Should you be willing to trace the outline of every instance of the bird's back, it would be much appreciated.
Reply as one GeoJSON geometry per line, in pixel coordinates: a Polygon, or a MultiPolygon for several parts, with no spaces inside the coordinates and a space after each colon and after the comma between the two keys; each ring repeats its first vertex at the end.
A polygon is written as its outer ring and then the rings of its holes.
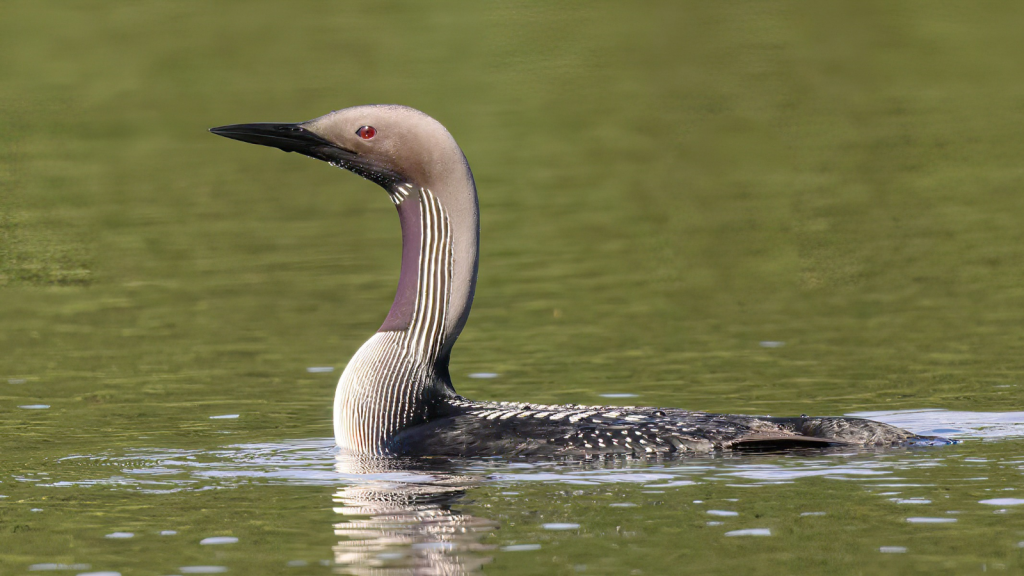
{"type": "Polygon", "coordinates": [[[764,416],[727,415],[662,408],[561,405],[539,405],[522,403],[474,402],[459,397],[451,402],[447,414],[426,424],[408,429],[397,437],[393,449],[399,453],[470,457],[490,456],[587,458],[608,455],[654,458],[704,454],[728,449],[819,447],[842,445],[896,445],[915,439],[914,435],[893,426],[863,419],[817,417],[775,418],[764,416]]]}

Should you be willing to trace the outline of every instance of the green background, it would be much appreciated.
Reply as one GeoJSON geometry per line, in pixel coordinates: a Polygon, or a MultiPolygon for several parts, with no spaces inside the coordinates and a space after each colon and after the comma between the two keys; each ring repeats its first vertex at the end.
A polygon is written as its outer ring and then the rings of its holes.
{"type": "MultiPolygon", "coordinates": [[[[330,437],[330,401],[339,369],[384,318],[397,279],[400,239],[392,205],[375,185],[312,160],[215,138],[206,128],[240,122],[305,120],[350,105],[383,102],[417,107],[444,123],[463,147],[479,185],[482,228],[480,278],[473,314],[452,358],[457,390],[470,398],[596,404],[602,393],[635,392],[639,404],[776,415],[894,409],[1016,410],[1024,404],[1024,163],[1024,13],[1013,3],[923,2],[313,2],[4,1],[0,8],[0,492],[0,567],[5,574],[62,553],[100,567],[86,543],[116,529],[88,514],[86,501],[124,519],[156,506],[188,526],[227,526],[226,509],[249,510],[245,522],[278,522],[277,546],[331,546],[330,490],[260,485],[188,496],[131,496],[108,485],[61,489],[69,508],[44,520],[25,508],[53,492],[16,479],[40,471],[78,477],[61,458],[74,454],[120,454],[139,447],[211,450],[229,443],[330,437]],[[497,380],[466,379],[473,372],[499,372],[497,380]],[[310,366],[337,366],[333,374],[307,374],[310,366]],[[239,413],[230,423],[207,417],[239,413]]],[[[748,573],[801,566],[804,535],[790,534],[742,554],[702,544],[694,570],[713,571],[726,556],[748,573]]],[[[814,568],[860,574],[862,538],[887,530],[883,521],[862,518],[828,540],[837,550],[814,568]]],[[[1024,540],[1012,513],[999,521],[943,529],[1005,561],[1020,554],[993,534],[1024,540]]],[[[666,550],[695,537],[668,516],[644,536],[645,550],[666,550]]],[[[610,563],[595,569],[620,574],[658,561],[658,551],[633,556],[590,542],[610,563]]],[[[822,490],[811,480],[764,497],[779,502],[818,502],[822,490]]],[[[1007,441],[994,448],[970,443],[941,452],[971,456],[994,450],[1001,471],[1020,443],[1007,441]]],[[[851,506],[879,507],[878,499],[846,487],[832,497],[851,506]]],[[[529,564],[499,558],[487,572],[528,573],[529,564]]],[[[936,566],[955,566],[956,551],[935,541],[936,566]]],[[[923,560],[909,553],[892,561],[905,573],[923,560]]],[[[139,574],[172,569],[136,559],[139,574]]],[[[483,487],[470,498],[479,506],[493,498],[483,487]]],[[[524,509],[493,501],[512,517],[524,509]]],[[[556,488],[531,487],[557,500],[556,488]]]]}

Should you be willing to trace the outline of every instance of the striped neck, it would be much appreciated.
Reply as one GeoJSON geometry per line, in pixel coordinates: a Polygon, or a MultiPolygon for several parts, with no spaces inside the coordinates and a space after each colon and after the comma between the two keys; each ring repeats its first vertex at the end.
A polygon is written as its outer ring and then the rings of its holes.
{"type": "Polygon", "coordinates": [[[395,299],[387,317],[378,332],[402,331],[406,333],[410,340],[407,352],[423,362],[434,364],[440,359],[447,335],[448,316],[453,292],[454,252],[454,238],[448,213],[434,193],[427,189],[406,183],[394,187],[389,193],[398,210],[402,229],[403,243],[402,265],[395,299]]]}
{"type": "MultiPolygon", "coordinates": [[[[393,451],[392,440],[399,431],[434,418],[443,400],[456,396],[448,372],[448,356],[464,320],[452,319],[452,300],[461,299],[464,303],[462,314],[467,315],[472,296],[472,282],[457,292],[457,262],[456,229],[445,206],[431,190],[406,184],[394,187],[389,192],[398,209],[403,235],[403,253],[399,284],[391,310],[378,332],[364,344],[350,361],[340,379],[335,399],[334,420],[336,440],[341,447],[360,453],[386,454],[393,451]]],[[[473,221],[472,250],[472,276],[475,281],[476,233],[473,221]]]]}

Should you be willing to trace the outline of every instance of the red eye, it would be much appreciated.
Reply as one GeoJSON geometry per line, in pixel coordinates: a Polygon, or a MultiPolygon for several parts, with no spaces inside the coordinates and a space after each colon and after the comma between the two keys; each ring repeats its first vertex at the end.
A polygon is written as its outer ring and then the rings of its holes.
{"type": "Polygon", "coordinates": [[[371,126],[361,126],[356,132],[357,135],[363,139],[366,140],[372,139],[376,134],[376,129],[371,126]]]}

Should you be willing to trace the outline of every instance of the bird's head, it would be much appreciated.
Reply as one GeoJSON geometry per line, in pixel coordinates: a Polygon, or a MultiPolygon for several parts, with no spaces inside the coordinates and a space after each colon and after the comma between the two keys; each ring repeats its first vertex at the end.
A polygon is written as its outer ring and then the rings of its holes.
{"type": "Polygon", "coordinates": [[[468,166],[460,149],[444,126],[429,116],[412,108],[396,105],[368,105],[342,109],[305,122],[295,123],[260,123],[228,125],[210,129],[215,134],[246,142],[278,148],[287,152],[297,152],[338,166],[377,183],[387,189],[405,183],[440,190],[445,190],[444,181],[453,171],[463,174],[468,171],[468,166]]]}

